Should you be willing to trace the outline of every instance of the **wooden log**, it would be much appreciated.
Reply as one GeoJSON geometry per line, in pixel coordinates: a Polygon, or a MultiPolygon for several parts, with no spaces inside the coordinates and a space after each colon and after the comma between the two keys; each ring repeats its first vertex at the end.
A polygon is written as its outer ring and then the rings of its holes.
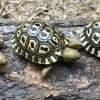
{"type": "MultiPolygon", "coordinates": [[[[3,99],[10,100],[88,100],[93,100],[100,99],[100,59],[98,59],[90,55],[82,49],[81,52],[80,50],[82,56],[81,57],[79,60],[72,63],[67,63],[60,61],[54,64],[53,66],[54,66],[52,70],[48,79],[46,80],[41,80],[40,76],[40,72],[43,66],[44,65],[41,66],[34,64],[29,61],[28,61],[23,58],[18,57],[14,52],[13,54],[12,43],[12,39],[14,35],[14,30],[12,33],[12,31],[9,27],[9,30],[7,31],[1,28],[6,25],[6,27],[10,25],[15,25],[15,28],[18,24],[18,22],[16,23],[10,23],[12,24],[7,23],[3,24],[4,23],[0,23],[0,28],[2,32],[0,34],[0,38],[4,39],[5,44],[4,47],[2,51],[7,55],[8,60],[8,64],[4,66],[1,66],[0,64],[0,68],[5,70],[7,67],[6,73],[1,73],[0,76],[0,100],[5,100],[3,99]]],[[[70,22],[74,22],[71,24],[70,25],[69,20],[66,20],[67,26],[62,20],[63,25],[59,27],[63,32],[67,34],[69,32],[74,31],[79,33],[83,30],[84,26],[87,22],[87,19],[86,21],[85,18],[83,22],[86,22],[86,23],[83,24],[82,21],[81,21],[74,20],[70,22]]]]}

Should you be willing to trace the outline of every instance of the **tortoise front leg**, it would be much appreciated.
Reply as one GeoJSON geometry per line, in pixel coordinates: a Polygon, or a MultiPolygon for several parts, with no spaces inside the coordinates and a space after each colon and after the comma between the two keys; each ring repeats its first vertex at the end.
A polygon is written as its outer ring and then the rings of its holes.
{"type": "Polygon", "coordinates": [[[47,78],[52,68],[52,65],[50,65],[46,66],[46,67],[42,69],[41,74],[41,78],[45,79],[46,78],[47,78]]]}

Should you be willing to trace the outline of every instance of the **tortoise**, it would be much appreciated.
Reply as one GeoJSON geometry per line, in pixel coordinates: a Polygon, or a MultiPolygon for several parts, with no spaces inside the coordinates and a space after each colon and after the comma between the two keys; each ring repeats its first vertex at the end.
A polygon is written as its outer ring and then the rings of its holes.
{"type": "MultiPolygon", "coordinates": [[[[1,65],[7,64],[8,60],[7,62],[7,58],[5,54],[1,51],[0,52],[0,65],[1,65]]],[[[0,49],[4,48],[3,47],[4,42],[0,37],[0,49]]],[[[1,73],[1,69],[0,71],[1,73]]]]}
{"type": "Polygon", "coordinates": [[[60,59],[61,59],[67,62],[76,60],[80,58],[80,54],[78,50],[78,49],[82,44],[80,40],[78,39],[73,39],[67,36],[55,26],[49,23],[45,22],[38,21],[35,21],[31,22],[26,22],[22,24],[19,25],[18,28],[15,33],[13,41],[13,46],[14,52],[20,56],[24,57],[24,58],[33,62],[33,63],[42,64],[46,66],[42,71],[42,76],[43,78],[48,75],[48,74],[52,67],[51,65],[60,59]]]}
{"type": "Polygon", "coordinates": [[[86,26],[82,33],[80,38],[82,42],[82,46],[84,47],[86,51],[98,58],[100,58],[100,20],[96,20],[98,21],[91,22],[90,24],[86,25],[86,26]]]}

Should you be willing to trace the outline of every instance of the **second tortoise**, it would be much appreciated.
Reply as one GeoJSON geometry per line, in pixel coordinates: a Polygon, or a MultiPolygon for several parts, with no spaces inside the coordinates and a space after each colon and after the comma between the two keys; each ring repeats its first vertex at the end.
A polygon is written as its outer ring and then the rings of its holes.
{"type": "Polygon", "coordinates": [[[84,47],[86,51],[98,58],[100,58],[100,20],[96,20],[98,21],[95,21],[87,25],[84,30],[82,34],[81,35],[82,46],[84,47]]]}

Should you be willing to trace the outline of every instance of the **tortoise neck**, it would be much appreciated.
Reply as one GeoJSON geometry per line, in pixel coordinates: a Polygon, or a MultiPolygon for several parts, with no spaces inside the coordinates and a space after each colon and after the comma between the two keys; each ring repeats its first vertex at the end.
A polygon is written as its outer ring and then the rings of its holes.
{"type": "Polygon", "coordinates": [[[64,38],[64,44],[65,46],[69,44],[71,39],[71,38],[65,35],[64,38]]]}

